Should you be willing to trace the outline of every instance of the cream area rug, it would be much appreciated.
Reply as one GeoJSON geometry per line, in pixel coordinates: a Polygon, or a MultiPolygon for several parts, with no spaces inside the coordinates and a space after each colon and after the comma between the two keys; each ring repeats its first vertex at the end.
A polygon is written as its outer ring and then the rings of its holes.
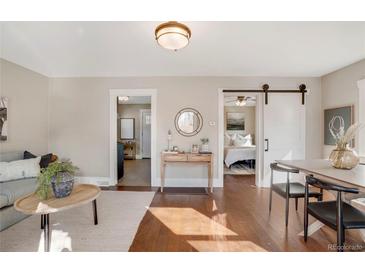
{"type": "MultiPolygon", "coordinates": [[[[105,191],[104,191],[101,194],[97,199],[98,217],[99,225],[94,225],[93,218],[92,203],[68,210],[50,215],[51,244],[50,251],[128,251],[136,233],[139,225],[149,206],[154,196],[154,192],[105,191]]],[[[0,251],[44,251],[43,231],[40,228],[40,216],[36,216],[32,216],[16,224],[0,233],[0,251]]]]}

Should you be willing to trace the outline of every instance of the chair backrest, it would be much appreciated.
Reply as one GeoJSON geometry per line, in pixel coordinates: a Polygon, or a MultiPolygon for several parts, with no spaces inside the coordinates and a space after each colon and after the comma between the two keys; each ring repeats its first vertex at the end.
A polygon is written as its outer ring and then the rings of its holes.
{"type": "Polygon", "coordinates": [[[322,189],[335,191],[339,192],[354,193],[359,193],[359,190],[356,188],[351,188],[338,185],[320,180],[314,177],[312,176],[314,175],[309,175],[307,176],[306,177],[306,183],[308,184],[322,189]]]}
{"type": "Polygon", "coordinates": [[[299,173],[299,170],[298,169],[294,169],[283,167],[278,165],[278,163],[271,163],[270,166],[271,169],[279,172],[294,173],[299,173]]]}

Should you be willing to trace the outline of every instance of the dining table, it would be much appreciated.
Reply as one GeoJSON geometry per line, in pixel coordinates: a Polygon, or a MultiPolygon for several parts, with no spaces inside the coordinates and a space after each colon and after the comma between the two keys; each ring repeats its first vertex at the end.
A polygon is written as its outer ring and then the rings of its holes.
{"type": "MultiPolygon", "coordinates": [[[[280,165],[296,169],[307,175],[312,175],[319,179],[321,179],[328,182],[347,187],[357,188],[361,194],[354,197],[350,196],[344,199],[347,202],[361,210],[365,210],[365,165],[361,164],[350,170],[333,168],[329,160],[325,159],[309,159],[307,160],[277,160],[276,162],[280,165]]],[[[311,235],[320,229],[324,224],[318,221],[316,221],[308,227],[308,235],[311,235]]],[[[360,235],[365,243],[365,229],[359,229],[360,235]]],[[[299,235],[303,236],[304,232],[299,233],[299,235]]]]}

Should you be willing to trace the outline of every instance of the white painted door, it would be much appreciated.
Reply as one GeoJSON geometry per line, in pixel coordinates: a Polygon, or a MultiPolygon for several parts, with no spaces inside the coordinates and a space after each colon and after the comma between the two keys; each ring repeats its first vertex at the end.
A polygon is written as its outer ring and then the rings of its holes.
{"type": "Polygon", "coordinates": [[[145,109],[142,113],[142,129],[141,127],[142,135],[142,157],[145,158],[151,158],[151,112],[149,109],[147,112],[145,109]]]}
{"type": "MultiPolygon", "coordinates": [[[[302,105],[300,94],[292,93],[294,94],[270,93],[268,100],[268,105],[264,105],[264,170],[262,186],[270,187],[270,164],[276,160],[290,160],[305,159],[305,105],[302,105]]],[[[286,174],[275,173],[275,182],[285,182],[286,178],[286,174]]]]}

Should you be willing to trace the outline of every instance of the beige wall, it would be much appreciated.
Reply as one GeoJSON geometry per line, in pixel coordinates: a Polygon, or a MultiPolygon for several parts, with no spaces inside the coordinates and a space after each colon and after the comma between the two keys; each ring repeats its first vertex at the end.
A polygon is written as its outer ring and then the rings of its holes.
{"type": "MultiPolygon", "coordinates": [[[[50,148],[62,157],[71,158],[81,169],[82,176],[109,177],[109,89],[116,89],[153,88],[157,89],[157,149],[158,153],[167,147],[167,131],[171,128],[173,135],[172,144],[187,151],[193,143],[199,144],[202,137],[209,137],[211,150],[217,155],[218,149],[218,88],[246,88],[259,87],[268,82],[272,89],[294,89],[304,82],[311,91],[307,96],[307,137],[307,158],[320,158],[322,148],[321,140],[318,136],[320,132],[321,99],[320,78],[281,78],[259,77],[131,77],[127,78],[51,78],[50,105],[50,148]],[[184,137],[179,135],[174,128],[174,118],[177,112],[184,107],[192,107],[200,111],[205,122],[200,133],[193,137],[184,137]],[[210,126],[209,121],[215,122],[216,126],[210,126]]],[[[184,167],[170,167],[167,171],[166,177],[181,178],[201,178],[206,176],[206,170],[202,167],[195,167],[187,172],[184,167]]],[[[217,163],[214,172],[217,177],[217,163]]],[[[157,173],[159,178],[159,170],[157,166],[157,173]]],[[[157,163],[159,167],[159,156],[157,163]]]]}
{"type": "Polygon", "coordinates": [[[0,96],[8,97],[9,102],[8,115],[8,140],[0,143],[0,151],[4,152],[21,151],[28,150],[36,154],[44,154],[48,152],[48,101],[49,79],[42,75],[0,58],[1,74],[1,82],[0,96]]]}
{"type": "MultiPolygon", "coordinates": [[[[151,109],[151,105],[149,104],[118,104],[117,106],[118,118],[135,118],[135,132],[136,148],[136,152],[141,158],[140,151],[141,147],[140,140],[140,110],[143,109],[151,109]]],[[[118,119],[117,124],[117,137],[119,141],[120,139],[120,126],[119,119],[118,119]]]]}
{"type": "Polygon", "coordinates": [[[253,137],[253,142],[255,145],[255,118],[256,110],[255,106],[246,106],[242,107],[236,106],[225,106],[224,109],[224,128],[226,132],[242,133],[247,134],[251,134],[253,137]],[[229,112],[240,112],[245,113],[245,130],[243,131],[231,131],[233,130],[228,131],[226,130],[227,114],[229,112]]]}
{"type": "MultiPolygon", "coordinates": [[[[358,98],[358,94],[359,90],[357,85],[357,81],[365,78],[365,59],[363,60],[341,69],[326,75],[321,78],[322,86],[322,110],[335,107],[350,105],[354,105],[355,121],[358,121],[358,109],[359,105],[358,98]]],[[[333,148],[333,146],[325,146],[322,137],[321,141],[323,153],[323,157],[328,157],[329,153],[333,148]]],[[[321,117],[322,124],[323,125],[323,111],[322,111],[319,117],[321,117]]],[[[323,138],[323,126],[321,128],[323,138]]]]}

